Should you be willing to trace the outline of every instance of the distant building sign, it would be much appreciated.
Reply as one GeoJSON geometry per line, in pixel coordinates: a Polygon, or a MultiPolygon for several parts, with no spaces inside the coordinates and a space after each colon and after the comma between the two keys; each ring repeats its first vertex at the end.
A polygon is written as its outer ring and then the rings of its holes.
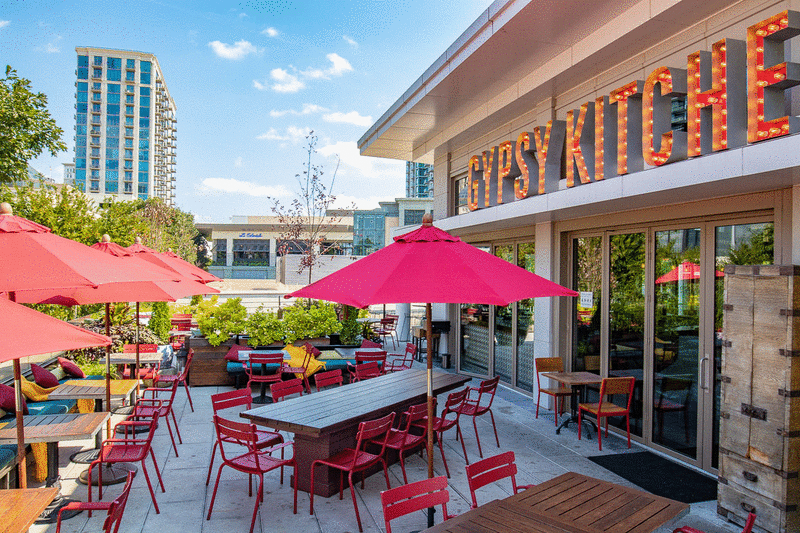
{"type": "Polygon", "coordinates": [[[535,127],[532,133],[522,131],[515,141],[508,140],[469,159],[468,208],[473,211],[557,190],[561,174],[562,155],[566,149],[566,186],[572,187],[671,163],[800,131],[800,117],[784,116],[785,91],[800,83],[800,64],[785,61],[784,42],[800,34],[800,11],[784,11],[748,28],[746,42],[725,38],[713,44],[711,52],[698,51],[687,56],[687,69],[660,66],[653,70],[645,81],[636,80],[566,113],[566,120],[550,120],[545,127],[535,127]],[[687,131],[671,131],[671,101],[675,97],[687,99],[687,131]]]}
{"type": "Polygon", "coordinates": [[[243,232],[238,235],[239,238],[262,238],[262,233],[257,233],[243,232]]]}

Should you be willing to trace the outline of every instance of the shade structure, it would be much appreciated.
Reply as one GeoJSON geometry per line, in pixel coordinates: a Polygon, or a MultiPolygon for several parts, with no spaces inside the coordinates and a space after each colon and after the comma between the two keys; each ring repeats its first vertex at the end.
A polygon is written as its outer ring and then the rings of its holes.
{"type": "MultiPolygon", "coordinates": [[[[426,302],[427,347],[432,345],[431,317],[431,303],[478,303],[504,306],[521,299],[547,296],[577,296],[577,292],[564,287],[463,242],[458,238],[433,226],[430,215],[425,215],[422,228],[394,238],[394,243],[287,296],[314,298],[337,302],[361,308],[374,304],[426,302]]],[[[433,414],[431,350],[427,350],[428,394],[428,440],[427,445],[428,477],[433,477],[433,414]]],[[[432,512],[429,516],[429,526],[432,525],[432,512]]]]}
{"type": "Polygon", "coordinates": [[[146,246],[141,243],[141,238],[137,237],[135,243],[126,249],[134,253],[139,257],[156,265],[161,267],[168,268],[189,278],[205,283],[223,280],[216,276],[184,260],[172,252],[160,253],[146,246]]]}
{"type": "MultiPolygon", "coordinates": [[[[701,266],[695,263],[687,261],[684,261],[665,274],[655,280],[655,284],[660,284],[679,281],[694,281],[699,280],[701,273],[701,266]]],[[[716,269],[715,274],[716,277],[724,277],[724,272],[717,270],[716,269]]]]}
{"type": "Polygon", "coordinates": [[[17,450],[19,470],[19,484],[24,489],[26,484],[24,429],[21,406],[21,372],[19,359],[23,357],[49,353],[62,350],[70,350],[111,344],[110,338],[72,325],[6,299],[0,297],[0,362],[13,360],[16,404],[17,450]]]}

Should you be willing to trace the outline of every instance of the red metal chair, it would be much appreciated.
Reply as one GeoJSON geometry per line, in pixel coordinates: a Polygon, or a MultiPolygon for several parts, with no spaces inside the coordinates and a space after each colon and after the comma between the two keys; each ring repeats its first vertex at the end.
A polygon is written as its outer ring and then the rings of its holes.
{"type": "MultiPolygon", "coordinates": [[[[445,406],[440,417],[434,416],[432,427],[437,439],[448,479],[450,477],[449,470],[443,448],[443,433],[451,428],[456,427],[457,431],[457,439],[460,439],[465,458],[468,461],[464,442],[459,423],[459,416],[457,410],[463,403],[467,397],[469,390],[465,389],[449,394],[445,403],[445,406]],[[448,419],[448,415],[454,416],[448,419]]],[[[427,415],[424,418],[414,423],[413,426],[427,429],[427,415]]]]}
{"type": "Polygon", "coordinates": [[[513,451],[509,451],[498,455],[480,460],[472,464],[466,465],[466,472],[472,499],[471,509],[478,507],[475,491],[489,484],[507,477],[511,478],[513,490],[514,494],[531,487],[535,485],[525,485],[517,486],[516,480],[517,468],[515,461],[515,455],[513,451]]]}
{"type": "Polygon", "coordinates": [[[350,374],[350,383],[381,376],[380,366],[377,362],[367,362],[352,366],[350,364],[348,370],[350,374]]]}
{"type": "Polygon", "coordinates": [[[248,361],[243,361],[242,364],[248,376],[247,388],[252,389],[252,383],[265,384],[272,384],[282,380],[282,371],[284,367],[283,356],[282,352],[266,354],[257,354],[250,352],[248,361]],[[267,365],[274,368],[277,364],[277,370],[273,373],[269,373],[269,369],[266,368],[267,365]]]}
{"type": "Polygon", "coordinates": [[[116,498],[109,502],[80,502],[74,501],[70,502],[59,510],[58,515],[56,533],[60,533],[62,517],[62,512],[67,511],[78,511],[85,510],[90,511],[105,510],[107,515],[102,527],[103,533],[117,533],[126,506],[135,473],[137,472],[129,471],[126,479],[126,483],[121,494],[116,498]]]}
{"type": "Polygon", "coordinates": [[[402,471],[404,479],[404,483],[408,483],[404,462],[404,452],[422,445],[424,449],[426,432],[420,435],[410,433],[411,427],[419,427],[412,424],[426,418],[427,414],[427,403],[422,404],[412,405],[403,415],[405,423],[405,429],[395,428],[391,428],[387,437],[382,437],[376,440],[371,440],[370,442],[377,445],[381,445],[381,440],[385,440],[386,448],[393,449],[398,452],[402,471]]]}
{"type": "MultiPolygon", "coordinates": [[[[749,513],[744,526],[742,533],[751,533],[755,523],[756,517],[757,519],[756,513],[749,513]]],[[[673,530],[673,533],[705,533],[702,531],[697,529],[690,526],[683,526],[673,530]]]]}
{"type": "Polygon", "coordinates": [[[342,369],[336,369],[330,371],[322,372],[315,374],[314,378],[317,391],[320,392],[323,387],[334,385],[342,386],[343,380],[342,369]]]}
{"type": "Polygon", "coordinates": [[[362,340],[361,348],[383,348],[382,344],[367,339],[363,339],[365,340],[362,340]]]}
{"type": "Polygon", "coordinates": [[[538,358],[534,359],[537,387],[537,401],[535,418],[538,418],[540,399],[542,393],[553,397],[555,403],[554,412],[555,425],[558,426],[559,417],[563,411],[563,399],[572,396],[572,389],[569,387],[542,388],[540,384],[540,373],[547,372],[562,372],[564,368],[562,359],[558,357],[551,357],[547,358],[538,358]]]}
{"type": "MultiPolygon", "coordinates": [[[[102,444],[100,454],[97,459],[90,464],[87,475],[88,502],[92,503],[92,471],[95,466],[99,466],[98,473],[98,499],[102,499],[103,484],[102,479],[104,464],[113,463],[121,463],[140,462],[150,493],[156,513],[160,513],[153,488],[144,462],[148,455],[151,457],[162,491],[165,492],[163,481],[152,448],[152,441],[158,421],[157,417],[154,416],[148,420],[125,420],[117,424],[114,431],[117,432],[117,428],[124,428],[123,438],[106,439],[102,444]],[[137,427],[147,427],[148,431],[144,438],[139,438],[133,433],[137,427]],[[127,434],[129,428],[132,435],[127,434]]],[[[92,510],[88,510],[90,518],[92,510]]]]}
{"type": "Polygon", "coordinates": [[[172,386],[167,388],[151,387],[144,389],[142,396],[136,403],[132,412],[130,418],[137,419],[143,417],[154,417],[161,418],[165,420],[176,456],[179,456],[169,417],[171,416],[175,427],[175,433],[177,433],[178,440],[182,445],[182,440],[173,408],[174,400],[179,382],[176,380],[172,382],[172,386]]]}
{"type": "Polygon", "coordinates": [[[388,315],[381,319],[378,326],[374,329],[374,333],[383,340],[383,339],[387,337],[391,339],[395,349],[397,345],[395,341],[397,338],[396,331],[396,327],[399,316],[397,315],[388,315]]]}
{"type": "Polygon", "coordinates": [[[602,418],[606,419],[605,431],[608,438],[608,417],[625,416],[628,442],[628,448],[631,448],[630,433],[630,409],[635,382],[634,376],[615,378],[604,378],[601,383],[599,397],[600,403],[581,403],[578,410],[579,416],[578,424],[579,440],[581,439],[582,416],[584,412],[590,413],[596,416],[598,427],[598,438],[599,450],[602,450],[601,426],[602,418]],[[622,407],[610,401],[605,400],[606,396],[613,396],[615,395],[627,395],[626,407],[622,407]]]}
{"type": "Polygon", "coordinates": [[[302,366],[298,367],[291,367],[284,363],[281,369],[281,373],[302,374],[302,378],[307,393],[311,394],[311,390],[307,374],[308,370],[308,366],[310,359],[314,357],[313,353],[304,345],[305,353],[302,366]]]}
{"type": "MultiPolygon", "coordinates": [[[[139,367],[139,379],[144,380],[152,380],[156,378],[160,369],[160,362],[156,364],[148,367],[139,367]]],[[[139,354],[150,353],[158,353],[158,346],[155,344],[139,344],[139,354]]],[[[123,344],[123,353],[136,353],[136,344],[123,344]]],[[[123,369],[122,375],[123,379],[132,379],[132,370],[127,367],[123,369]]]]}
{"type": "MultiPolygon", "coordinates": [[[[461,416],[472,416],[479,451],[479,455],[482,459],[482,451],[476,421],[477,417],[489,413],[491,418],[498,449],[500,446],[495,421],[491,410],[491,406],[501,377],[497,376],[496,377],[482,381],[478,387],[469,387],[467,397],[462,405],[455,410],[461,416]],[[484,397],[488,397],[488,403],[484,404],[481,403],[484,397]],[[477,398],[472,398],[472,393],[477,393],[477,398]]],[[[465,450],[465,458],[468,465],[469,463],[465,450]]]]}
{"type": "MultiPolygon", "coordinates": [[[[315,460],[312,464],[310,486],[314,487],[315,470],[317,466],[326,466],[340,471],[340,500],[343,499],[343,490],[344,472],[348,472],[348,481],[360,533],[363,532],[353,484],[353,474],[370,468],[379,462],[382,464],[387,486],[387,489],[391,488],[386,463],[383,457],[386,447],[386,440],[394,420],[395,413],[391,413],[383,417],[375,420],[360,423],[357,435],[357,443],[355,449],[349,448],[344,450],[327,459],[315,460]],[[379,454],[375,454],[365,451],[366,444],[371,441],[378,441],[381,435],[384,436],[379,454]]],[[[310,514],[314,515],[314,492],[313,489],[310,493],[310,514]]]]}
{"type": "MultiPolygon", "coordinates": [[[[244,410],[248,410],[252,408],[252,391],[248,388],[244,388],[238,390],[228,391],[211,395],[212,408],[215,415],[227,409],[244,408],[244,410]]],[[[261,429],[256,429],[256,449],[265,449],[284,443],[284,438],[280,433],[261,429]]],[[[209,484],[217,447],[221,445],[218,440],[215,440],[208,470],[206,485],[209,484]]],[[[235,444],[235,441],[224,441],[229,442],[235,444]]],[[[281,476],[281,484],[284,480],[281,476]]]]}
{"type": "Polygon", "coordinates": [[[415,344],[411,343],[407,343],[405,353],[403,354],[387,354],[397,356],[390,361],[388,361],[384,372],[393,372],[412,368],[411,367],[417,354],[417,348],[415,344]]]}
{"type": "Polygon", "coordinates": [[[447,503],[450,499],[447,487],[447,479],[443,476],[425,479],[381,492],[381,499],[386,529],[386,533],[391,533],[390,520],[438,505],[442,505],[443,521],[453,517],[447,513],[447,503]]]}
{"type": "Polygon", "coordinates": [[[153,385],[157,387],[161,384],[168,384],[176,381],[184,386],[192,412],[194,412],[193,407],[192,400],[189,389],[187,380],[188,374],[193,358],[193,349],[189,349],[185,365],[180,374],[174,375],[164,375],[156,374],[153,385]]]}
{"type": "Polygon", "coordinates": [[[369,378],[376,377],[385,373],[387,353],[385,351],[367,352],[357,351],[355,353],[355,360],[356,364],[347,363],[351,382],[369,378]],[[359,367],[373,362],[377,367],[377,373],[374,366],[370,366],[367,368],[359,369],[359,367]],[[356,376],[358,371],[362,377],[356,376]]]}
{"type": "MultiPolygon", "coordinates": [[[[263,500],[263,475],[272,470],[286,466],[290,466],[296,470],[296,463],[294,459],[279,459],[269,454],[277,449],[293,445],[290,441],[266,450],[260,450],[256,447],[257,443],[257,437],[255,425],[225,419],[215,414],[214,421],[218,442],[235,442],[246,447],[246,452],[233,456],[228,456],[223,445],[219,445],[222,459],[208,511],[207,520],[210,520],[220,480],[223,467],[227,466],[251,476],[256,475],[258,479],[258,490],[251,522],[250,533],[253,531],[259,505],[263,500]]],[[[297,514],[297,484],[294,483],[294,514],[297,514]]],[[[252,496],[252,484],[249,483],[249,496],[252,496]]]]}
{"type": "Polygon", "coordinates": [[[271,391],[273,402],[277,402],[290,395],[295,394],[303,395],[304,388],[303,381],[299,378],[294,378],[289,380],[281,381],[274,383],[271,387],[271,391]]]}
{"type": "MultiPolygon", "coordinates": [[[[139,353],[156,353],[158,350],[158,346],[155,344],[139,344],[139,353]]],[[[136,353],[136,344],[123,344],[123,353],[136,353]]]]}

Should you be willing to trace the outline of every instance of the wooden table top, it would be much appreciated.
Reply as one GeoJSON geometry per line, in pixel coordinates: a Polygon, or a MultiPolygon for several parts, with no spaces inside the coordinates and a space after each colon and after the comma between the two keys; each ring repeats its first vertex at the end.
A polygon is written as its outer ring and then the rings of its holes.
{"type": "Polygon", "coordinates": [[[652,532],[670,521],[688,513],[689,505],[641,491],[576,473],[566,473],[509,498],[492,502],[428,529],[427,532],[463,532],[472,531],[514,533],[546,532],[595,533],[645,533],[652,532]]]}
{"type": "MultiPolygon", "coordinates": [[[[62,384],[48,395],[48,399],[105,399],[106,387],[105,380],[71,380],[62,384]]],[[[132,391],[136,389],[138,380],[111,380],[110,384],[111,398],[122,398],[130,395],[132,391]]]]}
{"type": "MultiPolygon", "coordinates": [[[[370,419],[374,414],[394,405],[409,401],[424,402],[427,395],[426,370],[410,369],[349,384],[343,386],[280,402],[266,405],[243,412],[240,416],[251,420],[256,424],[317,438],[324,433],[351,426],[354,421],[358,422],[370,419]]],[[[433,371],[433,389],[434,395],[450,391],[470,381],[470,377],[456,374],[433,371]]]]}
{"type": "Polygon", "coordinates": [[[589,372],[581,371],[579,372],[545,372],[541,374],[542,377],[546,377],[568,386],[577,386],[601,383],[603,379],[600,375],[589,372]]]}
{"type": "MultiPolygon", "coordinates": [[[[111,415],[107,412],[97,413],[74,413],[51,415],[31,415],[23,417],[25,443],[73,441],[91,438],[101,429],[103,424],[111,415]]],[[[0,425],[0,444],[13,444],[17,443],[16,428],[16,420],[12,420],[0,425]]]]}
{"type": "Polygon", "coordinates": [[[44,487],[42,488],[0,490],[0,515],[2,519],[0,523],[0,533],[25,533],[44,510],[53,500],[58,493],[58,487],[44,487]]]}

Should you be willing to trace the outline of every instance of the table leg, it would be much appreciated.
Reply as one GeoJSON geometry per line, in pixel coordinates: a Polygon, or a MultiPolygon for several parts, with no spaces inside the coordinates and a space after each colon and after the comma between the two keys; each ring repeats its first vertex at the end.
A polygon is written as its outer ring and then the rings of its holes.
{"type": "MultiPolygon", "coordinates": [[[[55,523],[58,519],[59,510],[74,500],[68,499],[63,497],[60,492],[61,485],[58,471],[59,465],[59,459],[58,442],[47,442],[47,454],[48,468],[47,477],[45,483],[46,487],[59,487],[59,492],[53,500],[45,509],[35,522],[37,524],[44,524],[55,523]]],[[[71,518],[82,512],[79,510],[69,510],[62,513],[62,520],[71,518]]]]}
{"type": "MultiPolygon", "coordinates": [[[[267,385],[265,382],[260,382],[260,395],[253,397],[252,402],[255,404],[265,404],[272,403],[272,399],[266,395],[267,385]]],[[[262,376],[266,374],[266,365],[262,363],[261,374],[262,376]]],[[[278,372],[281,370],[279,368],[278,372]]]]}
{"type": "MultiPolygon", "coordinates": [[[[560,434],[561,429],[568,426],[572,422],[578,423],[579,419],[577,409],[578,404],[585,402],[585,385],[579,386],[572,386],[571,409],[571,414],[563,420],[556,430],[556,434],[560,434]]],[[[587,429],[587,435],[591,440],[591,430],[596,427],[594,425],[589,419],[583,419],[583,423],[587,429]]]]}

